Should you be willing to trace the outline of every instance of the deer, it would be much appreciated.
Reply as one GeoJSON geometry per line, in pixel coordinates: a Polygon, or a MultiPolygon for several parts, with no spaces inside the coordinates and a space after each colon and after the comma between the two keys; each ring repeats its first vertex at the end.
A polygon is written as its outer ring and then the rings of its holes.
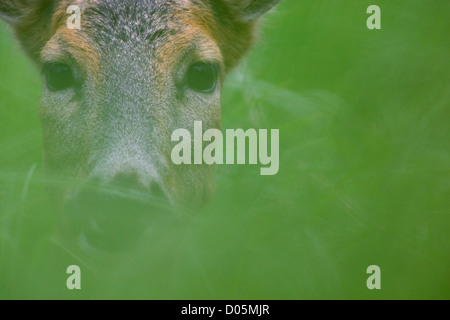
{"type": "Polygon", "coordinates": [[[62,212],[61,224],[65,234],[76,238],[86,245],[99,250],[117,251],[127,239],[134,239],[147,230],[153,216],[164,211],[155,201],[140,202],[121,193],[105,193],[91,186],[116,186],[165,203],[200,209],[214,194],[214,165],[175,165],[171,160],[171,133],[178,128],[190,127],[196,121],[201,121],[204,129],[221,129],[221,95],[225,77],[251,49],[257,38],[263,16],[282,0],[0,0],[0,15],[10,26],[24,51],[41,72],[43,85],[39,114],[42,126],[44,171],[49,175],[66,178],[77,182],[49,186],[50,198],[62,212]],[[80,7],[81,28],[67,28],[68,6],[80,7]]]}

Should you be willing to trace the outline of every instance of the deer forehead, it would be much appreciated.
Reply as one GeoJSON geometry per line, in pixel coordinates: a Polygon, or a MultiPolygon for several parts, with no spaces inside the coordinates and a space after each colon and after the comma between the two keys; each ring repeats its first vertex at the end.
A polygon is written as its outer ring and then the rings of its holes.
{"type": "Polygon", "coordinates": [[[192,59],[222,63],[223,58],[218,43],[218,27],[211,10],[207,3],[182,0],[164,1],[137,1],[105,0],[101,1],[91,0],[61,1],[52,18],[52,35],[41,51],[41,62],[66,61],[73,59],[87,74],[100,75],[101,58],[116,50],[132,50],[143,47],[147,50],[141,51],[154,65],[157,72],[163,74],[175,66],[188,54],[193,55],[192,59]],[[73,4],[79,5],[81,10],[82,24],[81,30],[75,30],[67,28],[67,7],[73,4]]]}

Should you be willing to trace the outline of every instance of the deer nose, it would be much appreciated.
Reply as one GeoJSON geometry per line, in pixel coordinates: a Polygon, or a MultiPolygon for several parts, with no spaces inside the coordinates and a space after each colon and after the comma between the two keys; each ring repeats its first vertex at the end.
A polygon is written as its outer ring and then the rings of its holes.
{"type": "Polygon", "coordinates": [[[117,187],[123,190],[129,190],[127,191],[137,192],[148,195],[154,199],[159,201],[162,200],[168,200],[168,196],[163,190],[160,183],[154,181],[150,183],[148,187],[145,187],[141,184],[138,173],[131,172],[133,173],[119,173],[113,178],[109,184],[113,186],[117,187]]]}
{"type": "Polygon", "coordinates": [[[139,177],[137,173],[135,172],[123,172],[116,174],[112,180],[111,180],[110,184],[115,185],[132,188],[140,185],[139,181],[139,177]]]}
{"type": "Polygon", "coordinates": [[[144,234],[151,228],[153,222],[160,216],[167,212],[168,197],[159,183],[153,182],[146,186],[141,183],[138,175],[134,173],[119,173],[106,185],[88,187],[84,188],[76,198],[72,200],[72,209],[71,216],[75,217],[81,227],[79,240],[82,245],[89,246],[102,251],[121,251],[130,247],[144,234]],[[73,209],[79,211],[74,213],[73,209]]]}

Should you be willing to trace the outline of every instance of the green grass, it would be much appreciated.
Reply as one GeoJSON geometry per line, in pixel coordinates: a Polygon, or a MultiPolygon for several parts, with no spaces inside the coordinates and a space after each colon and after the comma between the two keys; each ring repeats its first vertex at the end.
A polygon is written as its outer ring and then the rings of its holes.
{"type": "Polygon", "coordinates": [[[259,166],[220,166],[217,170],[217,192],[207,207],[187,221],[164,221],[143,245],[121,258],[104,261],[100,266],[68,251],[53,235],[55,215],[45,192],[41,160],[42,145],[38,113],[40,90],[39,74],[21,52],[4,24],[0,25],[0,213],[0,298],[111,298],[198,299],[307,299],[315,298],[412,299],[450,298],[450,216],[450,77],[450,41],[448,37],[450,5],[449,1],[376,1],[382,8],[382,30],[370,31],[366,28],[366,9],[374,1],[290,1],[284,3],[265,22],[260,43],[228,79],[224,91],[222,112],[224,128],[280,128],[280,171],[275,177],[259,176],[259,166]],[[82,291],[73,292],[66,289],[66,267],[76,263],[82,267],[82,291]],[[381,266],[382,291],[371,291],[366,288],[366,268],[373,264],[381,266]]]}

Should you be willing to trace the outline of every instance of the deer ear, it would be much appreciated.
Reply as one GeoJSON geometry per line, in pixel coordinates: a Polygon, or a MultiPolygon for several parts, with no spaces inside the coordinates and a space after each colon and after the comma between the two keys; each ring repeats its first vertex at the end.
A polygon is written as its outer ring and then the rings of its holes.
{"type": "Polygon", "coordinates": [[[18,1],[12,0],[2,0],[0,3],[0,18],[4,19],[7,23],[14,24],[20,18],[21,14],[21,6],[20,6],[18,1]]]}
{"type": "Polygon", "coordinates": [[[222,0],[229,8],[238,21],[245,22],[251,22],[261,17],[281,1],[282,0],[222,0]]]}
{"type": "Polygon", "coordinates": [[[55,0],[0,0],[0,17],[6,21],[14,26],[17,24],[27,24],[27,20],[32,20],[32,23],[37,22],[33,20],[39,20],[46,17],[49,10],[48,9],[53,7],[55,0]]]}
{"type": "Polygon", "coordinates": [[[49,38],[50,23],[54,8],[57,3],[57,0],[0,0],[0,17],[9,23],[13,28],[17,37],[25,51],[33,60],[37,61],[40,55],[40,51],[45,43],[49,38]]]}

